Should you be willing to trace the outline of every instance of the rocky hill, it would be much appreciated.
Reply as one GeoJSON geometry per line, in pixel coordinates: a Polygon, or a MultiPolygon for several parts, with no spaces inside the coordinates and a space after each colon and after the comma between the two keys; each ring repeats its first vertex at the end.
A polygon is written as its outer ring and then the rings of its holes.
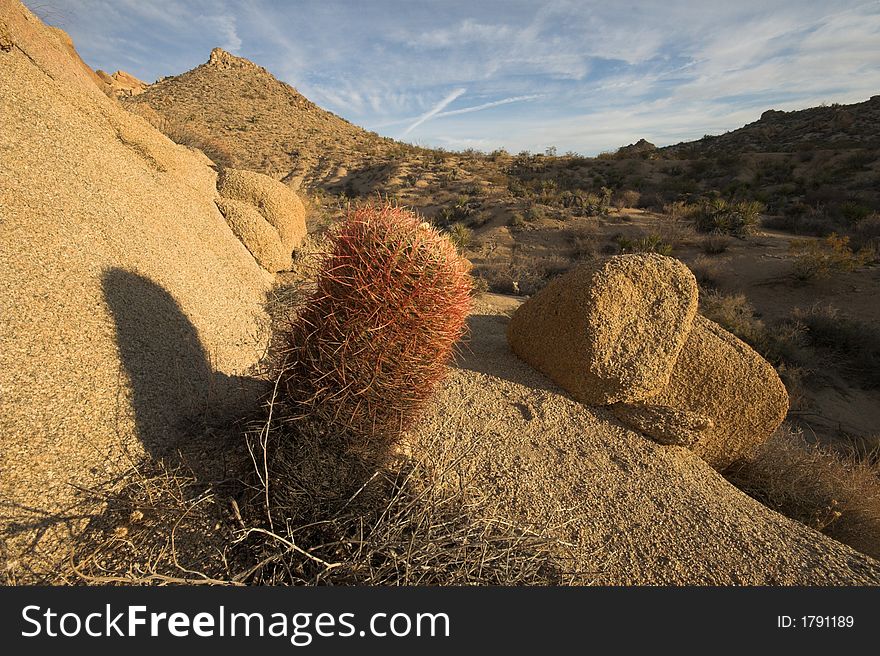
{"type": "Polygon", "coordinates": [[[876,95],[863,102],[848,105],[836,104],[788,112],[770,109],[764,112],[759,120],[719,136],[706,136],[699,140],[677,144],[661,149],[662,153],[673,156],[682,154],[706,156],[751,152],[785,152],[819,150],[860,149],[880,149],[880,95],[876,95]]]}
{"type": "Polygon", "coordinates": [[[402,145],[360,128],[312,103],[295,89],[277,79],[265,69],[216,47],[206,63],[180,75],[163,79],[147,88],[144,93],[124,100],[132,110],[150,117],[154,111],[162,118],[156,125],[183,138],[209,143],[209,148],[235,166],[268,173],[279,179],[295,183],[344,177],[346,173],[341,168],[353,169],[368,165],[378,159],[384,160],[402,145]]]}

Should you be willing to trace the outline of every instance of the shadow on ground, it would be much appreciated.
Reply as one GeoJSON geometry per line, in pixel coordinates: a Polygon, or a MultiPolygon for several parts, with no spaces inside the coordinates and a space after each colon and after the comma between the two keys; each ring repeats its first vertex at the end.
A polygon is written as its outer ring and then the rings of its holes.
{"type": "Polygon", "coordinates": [[[506,329],[509,319],[506,315],[470,315],[467,320],[468,330],[467,338],[461,345],[453,363],[456,367],[499,378],[534,389],[563,393],[553,382],[542,375],[537,375],[534,369],[517,358],[511,357],[511,353],[506,337],[506,329]]]}

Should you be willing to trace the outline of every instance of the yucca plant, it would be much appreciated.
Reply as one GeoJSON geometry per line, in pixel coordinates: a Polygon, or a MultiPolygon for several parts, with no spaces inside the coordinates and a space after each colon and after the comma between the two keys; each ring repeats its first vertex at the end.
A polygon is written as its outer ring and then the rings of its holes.
{"type": "Polygon", "coordinates": [[[290,417],[318,422],[322,429],[341,438],[347,449],[380,460],[418,416],[444,376],[456,342],[464,335],[472,285],[469,262],[460,256],[450,240],[407,209],[376,203],[353,209],[331,235],[329,251],[323,258],[315,292],[300,310],[286,337],[286,365],[279,380],[290,417]]]}

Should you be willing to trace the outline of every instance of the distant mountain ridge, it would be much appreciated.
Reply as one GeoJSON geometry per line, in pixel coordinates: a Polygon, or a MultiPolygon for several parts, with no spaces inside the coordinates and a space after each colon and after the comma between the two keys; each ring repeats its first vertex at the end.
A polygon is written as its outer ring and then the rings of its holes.
{"type": "Polygon", "coordinates": [[[691,151],[700,155],[709,155],[751,152],[790,152],[801,150],[880,148],[880,95],[876,95],[863,102],[848,105],[836,104],[786,112],[772,109],[765,111],[758,120],[721,135],[704,137],[698,140],[676,144],[659,150],[666,155],[691,151]]]}

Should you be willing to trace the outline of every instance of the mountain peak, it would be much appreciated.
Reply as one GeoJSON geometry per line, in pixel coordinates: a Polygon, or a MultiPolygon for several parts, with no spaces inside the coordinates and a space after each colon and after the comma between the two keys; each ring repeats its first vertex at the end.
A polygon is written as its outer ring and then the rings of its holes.
{"type": "Polygon", "coordinates": [[[207,65],[213,66],[219,69],[246,68],[258,69],[260,67],[245,58],[238,57],[218,47],[211,51],[207,65]]]}

